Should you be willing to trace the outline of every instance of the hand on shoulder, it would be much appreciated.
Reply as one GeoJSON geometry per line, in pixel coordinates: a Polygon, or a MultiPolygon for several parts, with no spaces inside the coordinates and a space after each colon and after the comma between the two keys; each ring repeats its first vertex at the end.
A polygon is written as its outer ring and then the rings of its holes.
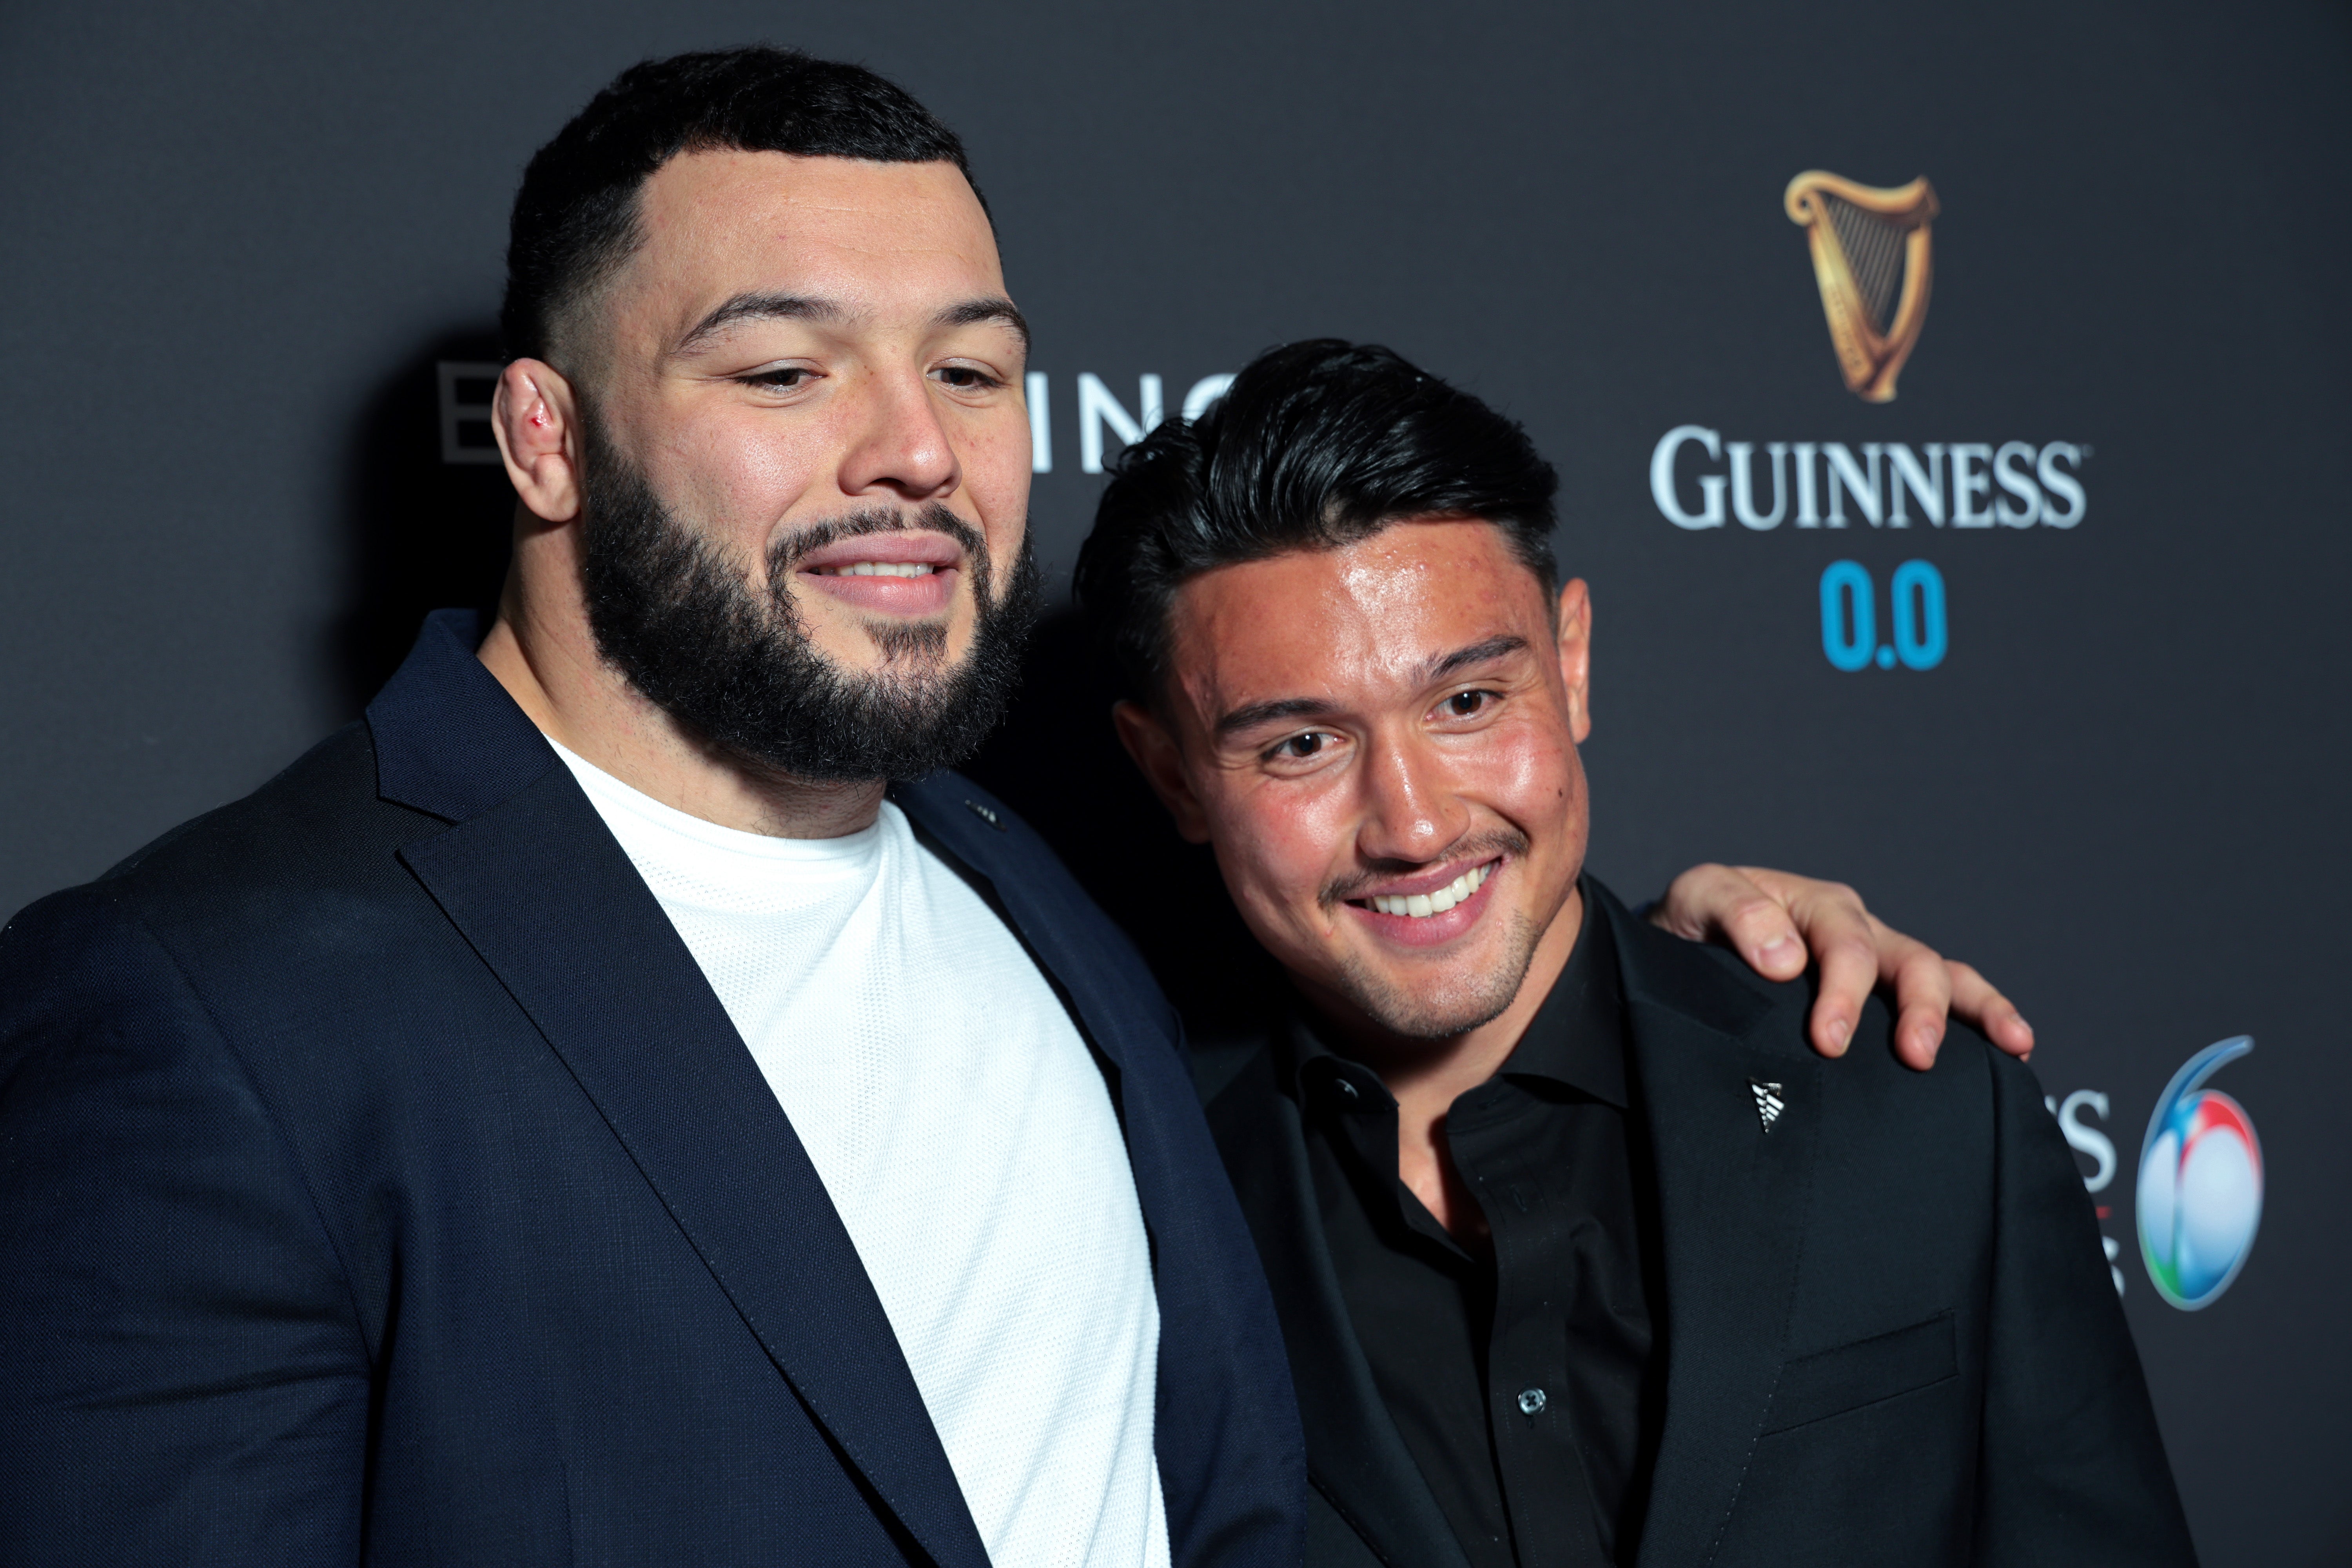
{"type": "Polygon", "coordinates": [[[1933,1067],[1949,1016],[1957,1016],[2012,1057],[2030,1058],[2034,1033],[2011,1003],[1970,965],[1948,959],[1926,944],[1890,927],[1870,912],[1852,887],[1762,868],[1706,863],[1682,872],[1648,913],[1652,923],[1675,935],[1726,946],[1768,979],[1792,980],[1817,963],[1821,988],[1810,1019],[1809,1038],[1822,1056],[1838,1058],[1847,1047],[1864,1003],[1874,988],[1888,994],[1896,1010],[1896,1055],[1920,1071],[1933,1067]]]}

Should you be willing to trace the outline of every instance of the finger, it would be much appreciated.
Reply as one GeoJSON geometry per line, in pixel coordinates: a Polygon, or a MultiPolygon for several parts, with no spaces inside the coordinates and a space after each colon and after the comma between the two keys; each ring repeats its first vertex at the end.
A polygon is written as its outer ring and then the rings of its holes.
{"type": "Polygon", "coordinates": [[[1793,919],[1780,904],[1759,891],[1723,914],[1724,939],[1757,973],[1775,981],[1791,981],[1802,973],[1808,963],[1807,950],[1793,919]]]}
{"type": "Polygon", "coordinates": [[[1850,1042],[1861,1011],[1879,977],[1878,952],[1865,916],[1858,919],[1841,908],[1824,905],[1802,929],[1820,967],[1820,987],[1811,1019],[1810,1035],[1815,1049],[1825,1057],[1841,1057],[1850,1042]]]}
{"type": "Polygon", "coordinates": [[[1932,1068],[1944,1037],[1952,998],[1950,968],[1939,954],[1923,944],[1881,925],[1883,977],[1894,991],[1898,1015],[1895,1046],[1898,1058],[1917,1071],[1932,1068]]]}
{"type": "Polygon", "coordinates": [[[1661,928],[1687,940],[1703,941],[1711,936],[1706,912],[1718,895],[1721,885],[1735,879],[1728,868],[1713,862],[1691,867],[1675,878],[1650,912],[1650,921],[1661,928]]]}
{"type": "Polygon", "coordinates": [[[1815,1050],[1827,1057],[1841,1056],[1850,1042],[1862,1006],[1879,976],[1877,933],[1884,929],[1870,915],[1852,888],[1753,866],[1730,868],[1785,907],[1811,958],[1820,967],[1820,985],[1808,1030],[1815,1050]]]}
{"type": "Polygon", "coordinates": [[[1693,868],[1677,877],[1651,918],[1664,928],[1690,939],[1717,941],[1733,949],[1758,972],[1774,980],[1789,980],[1801,973],[1806,963],[1805,948],[1797,926],[1781,902],[1742,871],[1711,863],[1693,868]]]}
{"type": "Polygon", "coordinates": [[[1709,901],[1705,912],[1713,924],[1715,938],[1737,952],[1753,969],[1769,978],[1786,981],[1801,974],[1809,960],[1800,924],[1783,901],[1739,869],[1726,868],[1722,876],[1705,884],[1709,901]]]}
{"type": "Polygon", "coordinates": [[[1769,930],[1759,930],[1767,942],[1787,935],[1796,945],[1794,952],[1775,946],[1769,956],[1769,968],[1750,954],[1750,964],[1776,978],[1793,978],[1820,957],[1827,942],[1843,938],[1867,924],[1869,917],[1858,894],[1845,885],[1759,867],[1734,866],[1725,868],[1744,891],[1752,889],[1768,901],[1760,912],[1769,930]]]}
{"type": "Polygon", "coordinates": [[[1955,962],[1948,964],[1951,985],[1951,1008],[1954,1015],[1978,1029],[2004,1052],[2022,1059],[2029,1058],[2034,1044],[2034,1031],[2012,1004],[1969,964],[1955,962]]]}

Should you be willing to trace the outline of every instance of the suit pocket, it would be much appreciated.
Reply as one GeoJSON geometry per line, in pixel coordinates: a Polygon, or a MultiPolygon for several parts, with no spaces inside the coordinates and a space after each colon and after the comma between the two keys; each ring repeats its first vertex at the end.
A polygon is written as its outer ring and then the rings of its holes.
{"type": "Polygon", "coordinates": [[[1761,1434],[1784,1431],[1944,1381],[1957,1375],[1956,1331],[1952,1314],[1948,1311],[1912,1326],[1790,1361],[1782,1368],[1761,1434]]]}

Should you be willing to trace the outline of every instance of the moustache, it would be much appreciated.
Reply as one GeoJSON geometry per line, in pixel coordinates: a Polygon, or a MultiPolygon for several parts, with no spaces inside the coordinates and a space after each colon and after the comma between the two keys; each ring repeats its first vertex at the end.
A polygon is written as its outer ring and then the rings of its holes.
{"type": "MultiPolygon", "coordinates": [[[[1526,835],[1509,829],[1498,829],[1458,840],[1432,860],[1474,858],[1483,860],[1499,855],[1507,857],[1524,856],[1529,846],[1526,835]]],[[[1352,873],[1327,884],[1318,894],[1318,903],[1327,909],[1363,895],[1368,890],[1394,878],[1400,869],[1409,868],[1409,863],[1394,862],[1387,869],[1371,869],[1352,873]]]]}
{"type": "Polygon", "coordinates": [[[914,508],[867,508],[816,521],[779,538],[771,545],[768,557],[769,580],[780,595],[801,561],[844,541],[882,533],[928,531],[943,535],[958,542],[982,584],[985,584],[989,558],[986,541],[980,531],[941,504],[935,502],[914,508]]]}

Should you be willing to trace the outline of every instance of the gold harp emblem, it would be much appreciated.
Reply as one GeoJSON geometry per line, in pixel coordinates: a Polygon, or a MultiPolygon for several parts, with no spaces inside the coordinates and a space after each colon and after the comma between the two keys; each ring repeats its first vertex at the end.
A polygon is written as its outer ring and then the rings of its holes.
{"type": "Polygon", "coordinates": [[[1833,348],[1849,388],[1866,401],[1882,404],[1895,399],[1896,378],[1918,338],[1927,312],[1931,275],[1931,222],[1940,210],[1934,191],[1925,176],[1895,188],[1869,187],[1817,169],[1798,174],[1788,185],[1783,203],[1791,221],[1808,229],[1811,251],[1833,348]]]}

